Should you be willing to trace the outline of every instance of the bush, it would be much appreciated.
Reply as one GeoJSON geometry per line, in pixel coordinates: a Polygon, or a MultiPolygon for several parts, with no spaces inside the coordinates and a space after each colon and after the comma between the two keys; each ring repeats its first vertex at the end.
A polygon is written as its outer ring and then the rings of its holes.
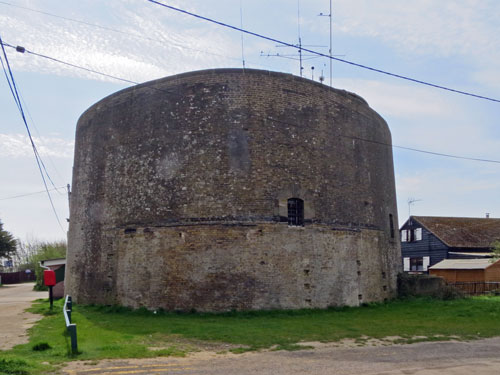
{"type": "Polygon", "coordinates": [[[430,297],[445,300],[455,299],[464,297],[463,293],[452,286],[447,285],[444,279],[435,276],[423,275],[399,274],[398,277],[398,295],[400,298],[417,297],[430,297]]]}
{"type": "Polygon", "coordinates": [[[28,268],[35,270],[36,282],[34,290],[40,291],[44,291],[48,289],[44,284],[43,277],[43,273],[44,269],[40,266],[40,261],[43,260],[53,259],[66,257],[66,250],[67,246],[65,241],[57,241],[47,242],[35,240],[32,240],[27,242],[20,242],[19,247],[25,258],[23,264],[28,268]]]}

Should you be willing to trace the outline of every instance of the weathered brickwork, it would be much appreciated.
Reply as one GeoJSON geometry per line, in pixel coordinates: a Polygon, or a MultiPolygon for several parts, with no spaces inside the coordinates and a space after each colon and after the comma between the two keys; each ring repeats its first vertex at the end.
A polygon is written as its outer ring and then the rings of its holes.
{"type": "Polygon", "coordinates": [[[397,226],[394,177],[390,133],[386,123],[359,96],[286,74],[252,70],[220,69],[183,74],[151,82],[121,91],[100,101],[82,115],[77,127],[70,223],[66,289],[78,302],[119,304],[136,307],[213,311],[247,309],[322,307],[383,300],[395,295],[400,256],[398,236],[391,230],[389,216],[397,226]],[[287,201],[290,197],[304,200],[304,227],[287,225],[287,201]]]}

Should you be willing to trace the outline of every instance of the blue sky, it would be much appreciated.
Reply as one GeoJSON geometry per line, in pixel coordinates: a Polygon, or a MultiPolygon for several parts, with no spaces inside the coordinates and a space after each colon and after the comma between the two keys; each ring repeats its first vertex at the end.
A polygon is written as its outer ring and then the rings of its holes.
{"type": "MultiPolygon", "coordinates": [[[[191,70],[242,66],[240,33],[171,11],[144,0],[123,0],[117,1],[77,0],[1,0],[0,5],[0,34],[4,42],[75,64],[134,81],[141,82],[191,70]],[[33,10],[54,14],[71,20],[50,16],[33,10]]],[[[411,2],[396,0],[333,0],[333,53],[344,59],[433,83],[500,99],[500,22],[500,2],[493,0],[415,0],[411,2]]],[[[500,160],[500,127],[498,121],[500,104],[447,92],[371,72],[338,62],[333,62],[333,86],[360,94],[388,122],[395,145],[470,157],[500,160]]],[[[71,181],[74,134],[78,117],[91,105],[104,97],[130,85],[7,48],[8,57],[27,110],[29,123],[43,159],[56,186],[64,186],[71,181]]],[[[500,164],[453,159],[394,149],[394,160],[400,224],[408,217],[408,198],[421,200],[412,205],[412,214],[418,215],[483,217],[487,211],[494,217],[500,217],[500,164]]],[[[45,194],[36,194],[18,198],[10,197],[44,190],[21,119],[3,76],[0,82],[0,216],[5,228],[17,237],[47,240],[64,238],[67,227],[68,201],[64,190],[51,192],[63,229],[59,227],[45,194]]],[[[300,31],[303,44],[326,46],[310,48],[328,54],[329,36],[328,18],[317,15],[329,12],[329,0],[279,0],[270,2],[257,0],[212,0],[162,1],[233,25],[240,26],[240,6],[244,28],[291,43],[298,43],[298,3],[300,7],[300,31]]],[[[264,57],[260,54],[295,53],[292,49],[277,48],[274,43],[248,36],[243,36],[244,54],[247,67],[299,74],[298,61],[274,57],[264,57]]],[[[323,58],[304,61],[304,76],[317,79],[322,71],[329,84],[329,62],[323,58]]]]}

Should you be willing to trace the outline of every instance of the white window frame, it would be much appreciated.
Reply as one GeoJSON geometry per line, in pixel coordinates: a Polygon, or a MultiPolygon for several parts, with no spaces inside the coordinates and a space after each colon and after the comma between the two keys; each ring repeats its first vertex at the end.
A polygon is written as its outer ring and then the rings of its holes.
{"type": "Polygon", "coordinates": [[[401,230],[401,242],[408,242],[408,234],[409,234],[408,230],[401,230]]]}
{"type": "Polygon", "coordinates": [[[430,256],[424,256],[423,259],[423,271],[428,271],[428,270],[430,263],[430,256]]]}
{"type": "Polygon", "coordinates": [[[422,228],[418,228],[414,229],[415,233],[414,232],[415,238],[414,236],[416,242],[417,241],[421,241],[422,239],[422,228]]]}
{"type": "Polygon", "coordinates": [[[404,271],[410,271],[410,258],[408,257],[404,257],[403,260],[403,267],[404,271]]]}

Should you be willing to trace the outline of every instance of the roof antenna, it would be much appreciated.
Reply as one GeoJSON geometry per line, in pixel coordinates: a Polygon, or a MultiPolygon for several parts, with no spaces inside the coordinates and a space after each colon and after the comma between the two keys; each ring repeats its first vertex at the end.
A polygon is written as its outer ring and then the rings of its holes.
{"type": "Polygon", "coordinates": [[[332,35],[332,0],[330,0],[329,5],[329,14],[326,14],[320,13],[319,16],[325,16],[329,17],[329,27],[330,37],[329,56],[329,61],[330,81],[330,87],[334,87],[332,85],[332,35]]]}
{"type": "MultiPolygon", "coordinates": [[[[278,53],[274,54],[269,53],[265,54],[262,50],[260,56],[263,57],[278,57],[295,60],[299,60],[299,71],[300,77],[303,77],[303,69],[304,71],[303,61],[318,58],[319,56],[315,54],[304,54],[302,48],[303,47],[317,47],[326,48],[326,46],[318,45],[303,45],[301,38],[300,15],[300,0],[297,0],[297,20],[298,40],[298,44],[295,44],[292,46],[298,50],[298,54],[282,54],[278,53]]],[[[276,45],[277,48],[288,48],[293,47],[290,45],[276,45]]],[[[310,68],[313,70],[313,67],[310,68]]]]}
{"type": "Polygon", "coordinates": [[[302,76],[302,72],[304,68],[303,69],[302,60],[302,49],[301,38],[300,19],[300,0],[297,0],[297,12],[298,32],[298,50],[299,54],[300,74],[301,78],[302,76]]]}
{"type": "Polygon", "coordinates": [[[415,203],[415,202],[422,201],[422,199],[417,199],[409,197],[407,201],[408,205],[408,213],[410,218],[411,216],[411,205],[415,203]]]}
{"type": "MultiPolygon", "coordinates": [[[[242,62],[243,70],[245,70],[245,66],[244,49],[244,38],[243,31],[241,31],[241,50],[242,62]]],[[[242,0],[240,0],[240,29],[243,30],[243,19],[242,4],[242,0]]]]}

